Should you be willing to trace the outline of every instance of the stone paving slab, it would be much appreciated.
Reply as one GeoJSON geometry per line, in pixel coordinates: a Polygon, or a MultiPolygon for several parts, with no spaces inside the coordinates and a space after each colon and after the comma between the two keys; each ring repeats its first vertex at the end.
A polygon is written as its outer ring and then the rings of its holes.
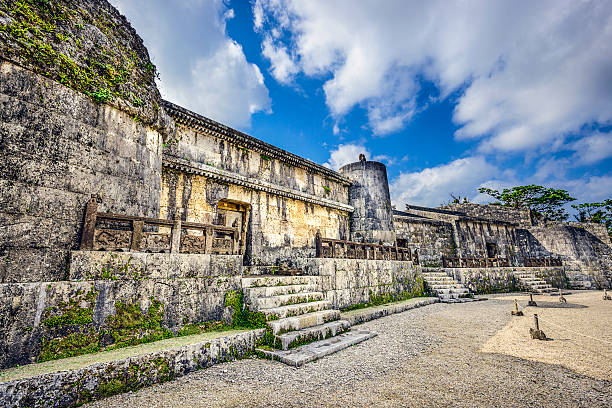
{"type": "Polygon", "coordinates": [[[291,350],[277,350],[255,349],[269,358],[297,367],[300,367],[309,362],[311,362],[344,349],[351,346],[377,336],[377,333],[366,330],[352,330],[329,339],[317,341],[291,350]]]}

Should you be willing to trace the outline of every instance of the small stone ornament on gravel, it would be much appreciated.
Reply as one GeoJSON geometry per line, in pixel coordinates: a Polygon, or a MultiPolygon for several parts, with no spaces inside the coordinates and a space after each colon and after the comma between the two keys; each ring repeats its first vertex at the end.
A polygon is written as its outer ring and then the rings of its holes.
{"type": "Polygon", "coordinates": [[[515,310],[514,310],[510,313],[514,316],[523,316],[523,312],[518,310],[518,303],[516,299],[514,299],[514,302],[515,310]]]}
{"type": "Polygon", "coordinates": [[[532,339],[543,340],[548,340],[548,339],[545,334],[539,327],[538,317],[537,314],[534,314],[534,320],[535,330],[534,328],[530,328],[530,334],[532,339]]]}
{"type": "Polygon", "coordinates": [[[527,305],[529,306],[536,307],[537,307],[537,303],[533,300],[533,293],[530,293],[530,300],[529,300],[527,305]]]}

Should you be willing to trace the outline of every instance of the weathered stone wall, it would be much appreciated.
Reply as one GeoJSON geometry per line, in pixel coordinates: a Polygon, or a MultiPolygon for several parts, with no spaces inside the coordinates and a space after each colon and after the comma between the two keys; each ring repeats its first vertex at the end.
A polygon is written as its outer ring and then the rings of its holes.
{"type": "Polygon", "coordinates": [[[207,368],[213,365],[242,358],[254,352],[256,344],[265,335],[265,329],[259,329],[211,340],[187,345],[182,347],[139,355],[124,360],[105,362],[88,366],[78,370],[68,370],[7,382],[0,384],[0,406],[7,407],[59,408],[79,406],[85,403],[105,398],[115,394],[136,390],[153,384],[166,382],[183,376],[200,369],[207,368]]]}
{"type": "Polygon", "coordinates": [[[488,257],[487,244],[494,244],[497,256],[512,260],[516,259],[517,253],[515,227],[505,224],[492,223],[460,219],[455,222],[455,226],[459,244],[459,252],[462,257],[488,257]]]}
{"type": "Polygon", "coordinates": [[[322,290],[325,294],[326,300],[331,301],[334,308],[343,308],[370,301],[372,297],[389,294],[399,296],[418,287],[420,278],[420,268],[407,261],[366,260],[356,259],[307,258],[299,258],[295,263],[309,275],[321,275],[322,290]]]}
{"type": "MultiPolygon", "coordinates": [[[[117,306],[119,301],[127,305],[137,305],[143,314],[138,317],[158,326],[151,329],[147,336],[162,336],[167,329],[175,333],[186,324],[229,318],[231,311],[225,305],[225,296],[228,291],[241,290],[240,279],[242,271],[242,257],[226,255],[153,254],[138,253],[75,251],[72,255],[70,276],[73,281],[0,284],[0,368],[29,363],[51,352],[61,353],[71,349],[70,343],[78,348],[96,344],[101,347],[113,342],[100,334],[105,330],[109,330],[110,319],[118,315],[117,306]]],[[[129,337],[129,324],[125,335],[129,337]]]]}
{"type": "Polygon", "coordinates": [[[446,210],[464,213],[467,216],[485,219],[493,221],[499,221],[512,223],[522,227],[528,227],[532,225],[532,222],[530,212],[528,208],[515,208],[498,205],[467,203],[459,203],[450,205],[442,206],[439,208],[446,210]]]}
{"type": "Polygon", "coordinates": [[[348,239],[348,210],[352,209],[348,204],[348,181],[330,170],[306,161],[288,156],[287,162],[266,155],[283,151],[270,147],[270,152],[265,153],[255,150],[262,142],[243,134],[235,135],[245,138],[245,144],[252,143],[254,147],[238,145],[238,139],[223,137],[212,131],[220,125],[205,118],[197,116],[198,122],[213,128],[206,131],[196,130],[194,126],[179,125],[176,142],[167,144],[162,179],[162,191],[160,217],[171,219],[180,211],[183,220],[207,223],[216,223],[219,201],[224,200],[245,205],[249,208],[248,230],[246,236],[246,263],[257,265],[289,263],[297,256],[313,256],[315,251],[314,239],[318,229],[325,238],[348,239]]]}
{"type": "Polygon", "coordinates": [[[100,211],[126,213],[131,215],[158,216],[161,184],[161,151],[162,137],[159,132],[139,123],[126,113],[106,105],[96,103],[83,94],[3,60],[0,73],[0,175],[0,282],[29,282],[63,280],[67,276],[69,251],[78,248],[85,204],[93,192],[101,196],[100,211]]]}
{"type": "Polygon", "coordinates": [[[497,268],[443,268],[446,273],[469,288],[472,293],[484,294],[525,290],[522,286],[519,279],[514,276],[514,273],[522,271],[534,272],[538,278],[541,278],[554,287],[562,288],[566,288],[566,279],[563,267],[530,268],[518,267],[501,267],[497,268]]]}
{"type": "Polygon", "coordinates": [[[413,217],[407,217],[396,215],[394,217],[394,226],[396,231],[398,242],[401,246],[406,245],[413,249],[417,249],[421,265],[428,266],[441,266],[441,256],[456,257],[457,255],[452,224],[446,222],[413,217]]]}
{"type": "Polygon", "coordinates": [[[608,236],[595,226],[588,224],[584,227],[580,224],[576,225],[556,224],[556,225],[533,227],[521,232],[524,240],[530,244],[522,249],[527,256],[535,257],[546,256],[560,256],[567,269],[567,275],[570,280],[580,280],[586,277],[598,288],[612,287],[612,249],[609,244],[609,238],[604,241],[608,236]]]}
{"type": "Polygon", "coordinates": [[[461,212],[444,209],[434,209],[407,205],[406,212],[396,212],[445,222],[452,225],[457,255],[461,257],[487,257],[489,254],[487,250],[487,244],[494,244],[494,251],[497,256],[507,258],[514,262],[518,262],[518,243],[515,225],[502,221],[490,221],[480,218],[468,216],[461,212]]]}

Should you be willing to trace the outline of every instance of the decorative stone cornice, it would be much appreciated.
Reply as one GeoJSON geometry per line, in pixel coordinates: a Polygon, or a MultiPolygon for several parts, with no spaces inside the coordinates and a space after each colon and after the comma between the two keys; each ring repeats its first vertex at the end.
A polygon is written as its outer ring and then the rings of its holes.
{"type": "Polygon", "coordinates": [[[194,163],[186,160],[166,155],[163,155],[163,166],[172,169],[203,176],[210,179],[222,182],[269,193],[317,205],[347,212],[353,212],[354,208],[347,204],[319,197],[306,193],[274,184],[261,180],[254,179],[238,174],[207,165],[198,163],[194,163]]]}
{"type": "Polygon", "coordinates": [[[293,166],[302,168],[321,175],[331,180],[347,186],[352,182],[338,173],[330,169],[257,139],[251,136],[236,130],[165,100],[163,100],[163,106],[167,113],[178,123],[195,129],[201,132],[238,145],[242,147],[262,153],[270,157],[289,164],[293,166]]]}

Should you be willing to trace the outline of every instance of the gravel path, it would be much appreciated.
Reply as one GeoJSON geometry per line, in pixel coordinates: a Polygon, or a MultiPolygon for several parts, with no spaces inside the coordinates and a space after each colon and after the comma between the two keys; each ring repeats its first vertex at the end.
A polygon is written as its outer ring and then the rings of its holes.
{"type": "Polygon", "coordinates": [[[510,321],[510,299],[501,298],[482,302],[459,304],[436,304],[375,320],[359,326],[378,332],[379,336],[296,370],[280,363],[252,358],[220,365],[188,375],[172,382],[149,387],[138,392],[121,395],[93,403],[88,407],[215,407],[226,406],[257,407],[261,406],[282,407],[324,406],[429,407],[446,405],[458,407],[608,407],[612,406],[612,382],[590,378],[565,368],[506,355],[478,352],[481,346],[510,321]]]}

